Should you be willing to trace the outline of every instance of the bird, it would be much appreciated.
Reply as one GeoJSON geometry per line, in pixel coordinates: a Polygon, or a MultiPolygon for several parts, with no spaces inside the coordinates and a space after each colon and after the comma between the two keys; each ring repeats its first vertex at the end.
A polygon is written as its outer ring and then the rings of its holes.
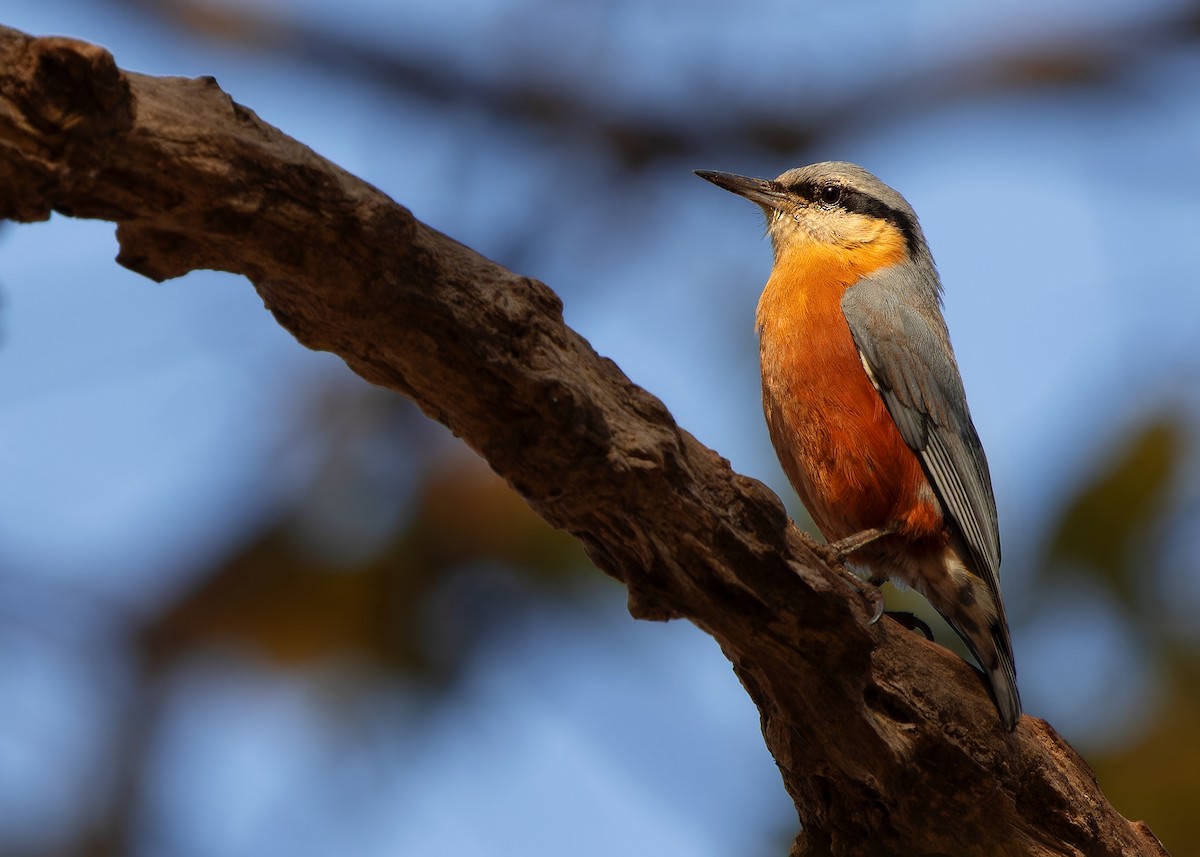
{"type": "Polygon", "coordinates": [[[772,180],[709,170],[695,170],[701,178],[757,204],[764,214],[775,262],[757,305],[763,408],[771,440],[788,479],[825,539],[823,556],[864,568],[882,609],[877,587],[890,578],[919,591],[954,629],[983,669],[1003,727],[1012,732],[1022,714],[1011,641],[999,584],[1001,553],[996,505],[986,456],[972,420],[942,309],[942,285],[918,218],[903,196],[864,168],[848,162],[825,162],[788,170],[772,180]]]}

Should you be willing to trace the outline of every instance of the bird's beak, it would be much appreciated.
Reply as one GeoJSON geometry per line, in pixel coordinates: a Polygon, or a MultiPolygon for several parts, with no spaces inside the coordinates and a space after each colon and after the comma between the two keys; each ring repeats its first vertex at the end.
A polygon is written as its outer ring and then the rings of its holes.
{"type": "Polygon", "coordinates": [[[769,209],[781,209],[789,199],[787,192],[774,180],[739,175],[725,172],[705,170],[694,170],[696,175],[725,189],[769,209]]]}

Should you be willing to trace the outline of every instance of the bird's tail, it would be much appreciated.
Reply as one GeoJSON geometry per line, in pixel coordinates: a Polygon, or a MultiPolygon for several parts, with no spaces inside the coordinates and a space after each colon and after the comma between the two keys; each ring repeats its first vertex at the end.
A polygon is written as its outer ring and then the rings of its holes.
{"type": "Polygon", "coordinates": [[[950,598],[936,598],[935,606],[978,660],[986,675],[1003,725],[1009,731],[1014,729],[1022,711],[1008,626],[1000,595],[981,578],[967,569],[952,552],[948,552],[948,569],[953,591],[950,598]]]}

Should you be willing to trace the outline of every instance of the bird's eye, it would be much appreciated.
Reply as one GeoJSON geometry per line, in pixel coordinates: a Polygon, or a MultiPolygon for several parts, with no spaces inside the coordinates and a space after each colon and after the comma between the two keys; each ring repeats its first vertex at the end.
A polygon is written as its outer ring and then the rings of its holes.
{"type": "Polygon", "coordinates": [[[819,201],[826,206],[833,206],[838,204],[842,197],[842,188],[837,185],[826,185],[819,190],[819,201]]]}

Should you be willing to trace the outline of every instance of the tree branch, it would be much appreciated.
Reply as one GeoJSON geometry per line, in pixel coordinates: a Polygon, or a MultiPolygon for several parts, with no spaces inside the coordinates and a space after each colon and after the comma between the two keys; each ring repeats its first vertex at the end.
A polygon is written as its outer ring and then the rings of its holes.
{"type": "Polygon", "coordinates": [[[1014,734],[1003,732],[979,675],[959,658],[886,620],[871,627],[858,595],[804,546],[777,497],[679,429],[664,406],[563,323],[560,300],[545,285],[509,272],[420,222],[382,194],[235,105],[212,79],[154,78],[121,71],[100,47],[62,38],[35,39],[0,27],[0,216],[19,221],[45,220],[51,212],[116,221],[120,263],[157,281],[209,267],[249,277],[275,318],[307,347],[334,352],[365,379],[408,395],[480,453],[551,523],[578,536],[599,568],[627,584],[632,615],[648,619],[687,618],[716,638],[761,713],[763,732],[805,827],[796,854],[1115,855],[1166,853],[1144,825],[1126,821],[1107,803],[1086,763],[1043,721],[1025,717],[1014,734]]]}

